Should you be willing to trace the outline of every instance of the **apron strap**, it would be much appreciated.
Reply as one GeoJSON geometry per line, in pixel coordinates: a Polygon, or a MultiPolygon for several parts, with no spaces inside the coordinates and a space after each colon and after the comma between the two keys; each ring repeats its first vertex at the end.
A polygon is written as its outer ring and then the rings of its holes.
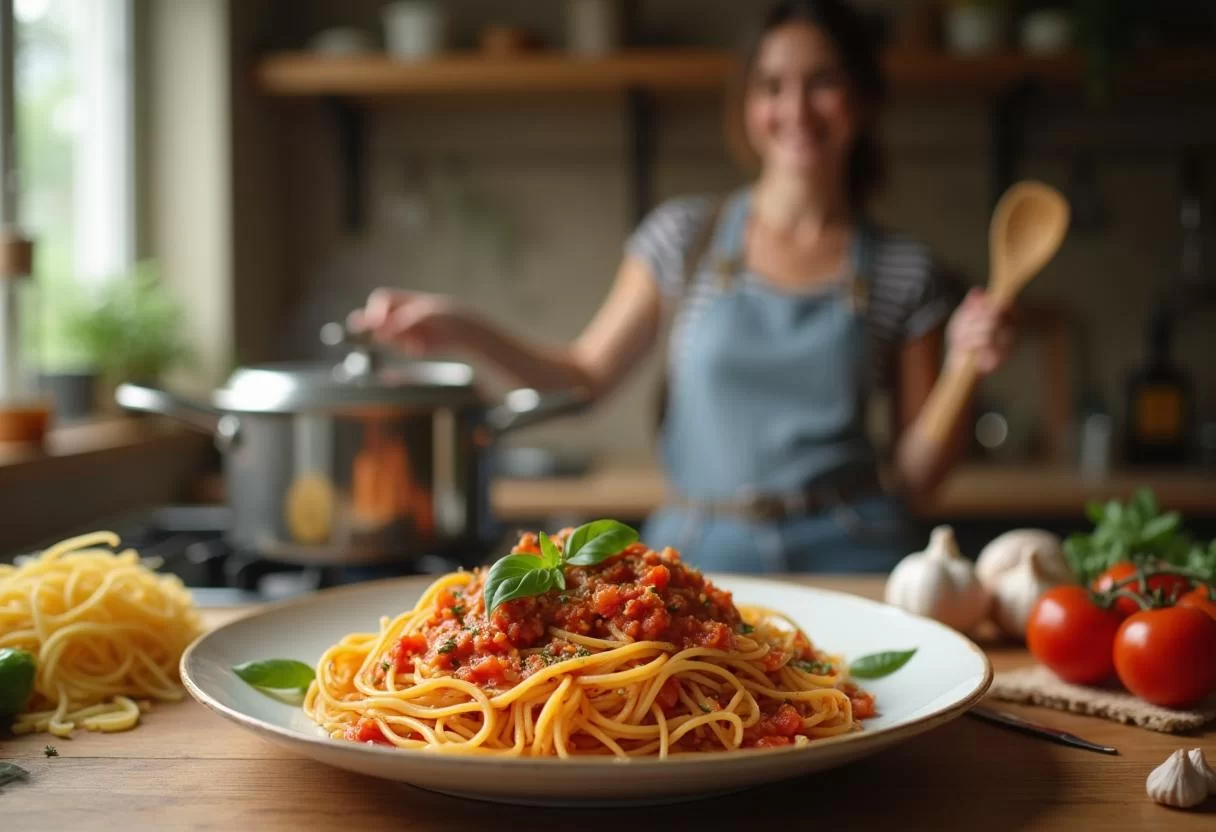
{"type": "Polygon", "coordinates": [[[869,221],[863,218],[857,224],[854,236],[852,255],[852,267],[849,279],[848,296],[850,308],[855,314],[864,316],[868,309],[870,290],[870,277],[873,265],[874,250],[872,229],[869,221]]]}
{"type": "Polygon", "coordinates": [[[751,195],[750,188],[744,188],[732,195],[725,205],[722,218],[714,240],[714,253],[715,259],[711,267],[720,289],[728,288],[742,268],[742,257],[744,249],[747,221],[750,210],[751,195]]]}

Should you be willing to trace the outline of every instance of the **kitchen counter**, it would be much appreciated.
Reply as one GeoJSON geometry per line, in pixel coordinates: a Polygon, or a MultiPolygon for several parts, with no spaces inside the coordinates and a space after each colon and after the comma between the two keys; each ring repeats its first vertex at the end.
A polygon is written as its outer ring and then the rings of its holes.
{"type": "MultiPolygon", "coordinates": [[[[31,772],[29,780],[0,788],[0,829],[120,829],[399,830],[578,829],[582,830],[747,828],[754,829],[863,828],[961,830],[1212,829],[1216,798],[1199,811],[1179,812],[1153,805],[1144,794],[1146,774],[1178,747],[1200,745],[1216,757],[1216,731],[1182,739],[1082,716],[1000,703],[999,707],[1121,749],[1120,757],[1108,757],[1052,744],[965,717],[879,755],[808,778],[673,806],[590,811],[513,807],[456,799],[323,766],[269,744],[190,701],[156,707],[133,732],[105,735],[78,732],[71,741],[40,735],[3,740],[0,758],[16,761],[31,772]],[[46,759],[42,750],[49,741],[56,745],[60,756],[46,759]]],[[[875,598],[881,593],[881,579],[819,576],[802,581],[875,598]]],[[[985,646],[998,671],[1031,662],[1024,648],[1004,645],[985,646]]],[[[245,610],[207,610],[208,624],[216,625],[249,612],[245,610]]]]}
{"type": "MultiPolygon", "coordinates": [[[[1148,486],[1156,491],[1160,504],[1192,516],[1216,515],[1216,471],[1119,471],[1102,480],[1088,480],[1074,469],[1029,465],[1001,465],[967,464],[960,467],[929,502],[914,509],[916,514],[927,521],[945,520],[1044,517],[1080,517],[1083,506],[1088,500],[1125,499],[1139,486],[1148,486]]],[[[494,484],[491,501],[498,516],[507,522],[518,522],[568,516],[638,518],[649,515],[665,498],[666,486],[658,468],[650,461],[601,463],[582,476],[532,480],[499,478],[494,484]]]]}

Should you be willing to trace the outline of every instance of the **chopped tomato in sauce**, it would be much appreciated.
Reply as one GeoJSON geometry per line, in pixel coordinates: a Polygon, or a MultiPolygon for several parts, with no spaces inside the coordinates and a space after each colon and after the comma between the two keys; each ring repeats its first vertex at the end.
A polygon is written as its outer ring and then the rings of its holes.
{"type": "MultiPolygon", "coordinates": [[[[487,618],[482,594],[486,570],[477,570],[467,587],[438,592],[432,614],[420,631],[404,636],[386,657],[398,673],[410,673],[420,661],[433,672],[446,673],[491,689],[506,689],[551,663],[580,656],[578,644],[549,634],[553,628],[596,639],[665,642],[680,648],[701,647],[730,651],[741,622],[730,594],[714,586],[696,570],[686,567],[672,548],[657,552],[637,543],[620,554],[594,567],[565,567],[566,589],[505,602],[487,618]]],[[[525,534],[512,553],[540,555],[536,537],[525,534]]]]}
{"type": "Polygon", "coordinates": [[[379,726],[373,719],[361,719],[346,729],[344,738],[353,742],[392,745],[389,740],[385,738],[379,726]]]}
{"type": "Polygon", "coordinates": [[[773,712],[765,716],[755,725],[744,731],[744,747],[771,747],[789,744],[794,736],[802,731],[803,717],[794,706],[788,703],[783,703],[773,712]]]}
{"type": "Polygon", "coordinates": [[[664,712],[675,707],[679,701],[679,687],[677,682],[673,679],[669,678],[662,686],[657,696],[655,701],[664,712]]]}

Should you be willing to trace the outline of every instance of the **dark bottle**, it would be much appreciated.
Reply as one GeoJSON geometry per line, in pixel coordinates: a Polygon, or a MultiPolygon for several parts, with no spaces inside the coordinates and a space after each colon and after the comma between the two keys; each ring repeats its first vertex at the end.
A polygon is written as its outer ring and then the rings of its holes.
{"type": "Polygon", "coordinates": [[[1193,391],[1191,381],[1186,372],[1172,362],[1173,321],[1170,311],[1162,306],[1155,313],[1150,326],[1147,362],[1129,376],[1127,387],[1125,458],[1129,465],[1153,466],[1180,465],[1189,462],[1193,415],[1193,391]]]}

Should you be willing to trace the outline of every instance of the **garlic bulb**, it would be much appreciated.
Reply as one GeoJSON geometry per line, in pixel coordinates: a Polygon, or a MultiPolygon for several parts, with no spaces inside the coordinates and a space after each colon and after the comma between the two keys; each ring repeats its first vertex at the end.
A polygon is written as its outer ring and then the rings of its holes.
{"type": "Polygon", "coordinates": [[[886,584],[885,601],[913,613],[930,617],[961,631],[970,631],[986,618],[990,604],[990,596],[976,578],[973,564],[959,553],[952,527],[942,526],[933,530],[928,547],[924,551],[906,556],[893,570],[886,584]]]}
{"type": "Polygon", "coordinates": [[[1149,797],[1157,803],[1178,808],[1191,808],[1203,802],[1207,798],[1209,787],[1204,775],[1195,767],[1185,750],[1177,750],[1165,762],[1150,773],[1146,781],[1146,786],[1149,797]]]}
{"type": "Polygon", "coordinates": [[[1053,585],[1072,582],[1073,575],[1065,556],[1060,538],[1049,532],[1036,529],[1019,529],[1004,533],[987,544],[977,558],[976,569],[979,580],[990,591],[995,591],[1001,577],[1018,566],[1030,549],[1040,551],[1040,568],[1045,577],[1052,581],[1053,585]]]}
{"type": "Polygon", "coordinates": [[[1193,748],[1188,753],[1188,757],[1193,767],[1203,775],[1208,786],[1209,795],[1216,796],[1216,772],[1207,763],[1203,750],[1199,748],[1193,748]]]}
{"type": "Polygon", "coordinates": [[[1046,558],[1038,548],[1026,549],[1016,567],[1001,573],[994,586],[989,587],[993,598],[993,619],[1004,632],[1015,637],[1024,638],[1031,609],[1042,594],[1059,583],[1047,575],[1043,562],[1046,558]]]}

